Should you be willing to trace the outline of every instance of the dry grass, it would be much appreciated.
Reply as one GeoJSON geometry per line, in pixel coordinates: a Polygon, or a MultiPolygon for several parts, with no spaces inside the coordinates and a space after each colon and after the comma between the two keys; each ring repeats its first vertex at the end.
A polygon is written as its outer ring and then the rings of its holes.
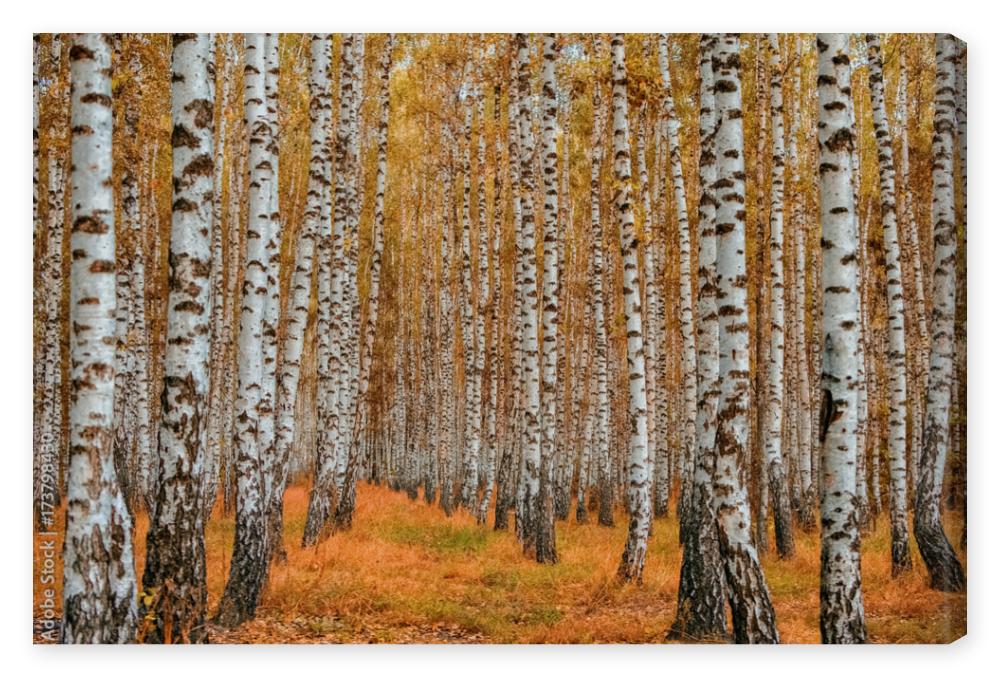
{"type": "MultiPolygon", "coordinates": [[[[541,566],[523,555],[513,533],[498,533],[476,526],[472,517],[462,511],[447,519],[438,507],[408,500],[405,494],[360,483],[354,529],[337,534],[314,549],[299,548],[309,494],[305,486],[291,486],[286,497],[286,534],[288,563],[275,567],[256,619],[234,631],[212,631],[213,642],[472,642],[629,643],[662,642],[674,616],[681,553],[675,518],[656,522],[642,587],[620,585],[614,577],[625,536],[626,519],[620,511],[614,529],[568,522],[557,523],[558,565],[541,566]]],[[[865,609],[872,643],[940,643],[953,641],[966,632],[966,595],[931,591],[914,545],[915,571],[899,579],[890,578],[888,525],[883,521],[863,542],[863,574],[865,609]]],[[[763,562],[775,605],[782,641],[793,643],[818,643],[819,535],[798,533],[796,558],[784,562],[768,554],[763,562]]],[[[206,530],[209,605],[215,609],[225,583],[233,538],[233,521],[216,510],[206,530]]],[[[146,521],[137,521],[137,563],[141,575],[146,521]]],[[[961,522],[948,514],[945,518],[954,540],[961,522]]]]}

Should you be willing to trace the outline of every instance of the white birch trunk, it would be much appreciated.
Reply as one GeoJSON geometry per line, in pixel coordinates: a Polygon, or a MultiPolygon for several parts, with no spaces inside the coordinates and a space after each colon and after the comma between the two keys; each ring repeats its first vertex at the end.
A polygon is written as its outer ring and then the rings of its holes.
{"type": "Polygon", "coordinates": [[[277,181],[266,147],[269,141],[270,129],[265,100],[266,47],[268,40],[264,34],[246,34],[244,120],[249,140],[248,163],[249,170],[246,253],[240,314],[238,385],[235,407],[236,424],[234,469],[236,473],[236,516],[234,545],[229,576],[216,619],[222,626],[233,627],[254,616],[266,573],[267,559],[263,449],[258,437],[261,412],[264,365],[263,328],[268,287],[267,266],[269,258],[267,244],[270,235],[271,185],[277,181]]]}
{"type": "MultiPolygon", "coordinates": [[[[890,511],[892,531],[892,566],[894,576],[910,568],[908,524],[906,505],[906,351],[903,284],[896,215],[896,192],[892,145],[886,113],[880,41],[878,34],[866,34],[868,49],[869,84],[875,136],[878,146],[879,169],[887,284],[890,394],[889,405],[889,431],[890,511]]],[[[864,459],[865,454],[858,454],[858,460],[864,459]]]]}
{"type": "Polygon", "coordinates": [[[718,306],[720,390],[715,448],[717,452],[713,478],[714,500],[722,557],[727,579],[735,640],[740,643],[774,643],[778,637],[770,596],[751,537],[751,522],[743,466],[749,463],[749,333],[747,306],[745,255],[745,195],[740,63],[738,51],[738,34],[724,34],[716,44],[713,60],[716,100],[720,120],[716,143],[716,157],[718,166],[716,227],[717,245],[717,278],[716,299],[718,306]]]}
{"type": "Polygon", "coordinates": [[[700,145],[699,168],[700,193],[699,204],[697,355],[697,436],[689,524],[680,529],[683,555],[679,584],[677,614],[669,635],[684,638],[721,638],[726,634],[725,581],[713,504],[712,479],[714,469],[719,390],[719,331],[716,270],[717,258],[716,216],[719,203],[715,195],[718,167],[716,140],[719,127],[713,60],[714,51],[718,41],[718,34],[701,34],[699,49],[700,97],[699,134],[700,145]]]}
{"type": "Polygon", "coordinates": [[[542,422],[540,400],[538,293],[535,258],[536,252],[535,199],[535,145],[530,106],[530,67],[528,37],[524,34],[517,34],[519,151],[520,167],[521,237],[519,255],[521,266],[521,308],[523,381],[524,385],[523,411],[524,433],[522,484],[519,489],[519,505],[523,520],[519,527],[519,533],[526,551],[535,548],[536,558],[541,557],[537,546],[538,512],[533,505],[538,501],[542,463],[542,422]]]}
{"type": "Polygon", "coordinates": [[[133,641],[137,624],[136,583],[132,545],[132,522],[119,487],[112,454],[115,362],[115,239],[112,159],[111,47],[109,34],[74,34],[70,55],[71,68],[72,194],[70,325],[70,379],[73,389],[70,401],[70,457],[67,479],[66,527],[63,552],[62,622],[60,640],[64,643],[121,643],[133,641]]]}
{"type": "Polygon", "coordinates": [[[681,353],[681,378],[683,394],[680,459],[682,463],[682,510],[686,512],[689,505],[697,448],[696,427],[697,405],[697,382],[692,295],[691,262],[691,243],[679,137],[679,122],[676,115],[669,69],[668,43],[666,34],[660,34],[658,55],[660,72],[665,88],[664,107],[670,162],[671,183],[674,193],[674,204],[677,221],[679,248],[679,278],[681,353]]]}
{"type": "MultiPolygon", "coordinates": [[[[327,174],[330,168],[330,155],[329,135],[332,112],[330,90],[331,34],[312,34],[310,38],[310,133],[311,147],[308,192],[303,224],[298,236],[295,268],[291,282],[278,392],[278,411],[276,445],[276,482],[269,506],[270,532],[280,534],[282,527],[282,503],[295,429],[295,408],[300,384],[301,368],[314,268],[314,255],[317,238],[329,241],[328,218],[325,214],[325,198],[330,189],[327,174]]],[[[320,278],[326,292],[329,287],[329,255],[327,251],[324,267],[320,271],[320,278]]],[[[320,344],[327,350],[329,343],[324,335],[320,344]]],[[[278,552],[281,546],[275,543],[273,549],[278,552]]]]}
{"type": "Polygon", "coordinates": [[[817,34],[816,41],[818,61],[820,203],[823,255],[823,331],[824,339],[820,441],[823,448],[820,501],[821,519],[820,626],[823,643],[859,643],[867,640],[861,590],[860,539],[856,508],[856,455],[858,314],[857,261],[858,246],[852,180],[851,153],[854,143],[849,102],[851,95],[849,34],[817,34]]]}
{"type": "Polygon", "coordinates": [[[928,571],[931,588],[944,591],[959,591],[965,588],[965,573],[944,531],[940,515],[942,477],[948,444],[954,360],[956,231],[954,187],[954,163],[957,39],[949,34],[936,34],[936,62],[934,136],[932,140],[933,170],[932,216],[934,241],[933,298],[931,329],[931,346],[925,421],[916,488],[914,531],[920,552],[928,571]]]}
{"type": "Polygon", "coordinates": [[[542,175],[544,196],[542,234],[543,261],[541,326],[542,344],[541,388],[542,438],[538,498],[535,503],[537,522],[536,561],[554,563],[556,559],[554,516],[554,482],[558,451],[556,437],[559,397],[557,381],[557,344],[559,336],[558,241],[559,203],[556,129],[557,117],[555,70],[556,55],[554,34],[548,33],[543,35],[542,66],[542,122],[541,141],[542,175]]]}
{"type": "Polygon", "coordinates": [[[630,424],[627,467],[628,477],[626,500],[630,518],[629,530],[618,573],[623,580],[640,584],[646,556],[652,513],[646,398],[646,366],[644,357],[638,261],[638,241],[635,231],[631,194],[631,171],[624,34],[613,34],[611,44],[613,92],[612,96],[615,191],[613,201],[619,226],[621,251],[623,263],[623,293],[626,324],[629,398],[628,415],[630,424]]]}
{"type": "Polygon", "coordinates": [[[159,642],[200,642],[206,640],[205,615],[207,598],[204,539],[203,477],[208,459],[210,322],[213,317],[212,294],[212,259],[214,148],[214,58],[211,34],[174,34],[172,74],[173,164],[173,191],[167,333],[157,459],[158,478],[146,547],[147,554],[143,580],[143,591],[154,596],[146,611],[155,615],[155,624],[150,627],[147,613],[147,639],[159,642]]]}
{"type": "Polygon", "coordinates": [[[770,99],[772,134],[772,164],[770,226],[770,332],[769,336],[767,406],[764,441],[768,483],[774,522],[776,547],[779,555],[785,559],[795,554],[786,471],[782,456],[782,426],[785,383],[785,327],[784,244],[784,114],[782,90],[782,68],[777,34],[771,32],[768,36],[771,51],[770,64],[770,99]]]}

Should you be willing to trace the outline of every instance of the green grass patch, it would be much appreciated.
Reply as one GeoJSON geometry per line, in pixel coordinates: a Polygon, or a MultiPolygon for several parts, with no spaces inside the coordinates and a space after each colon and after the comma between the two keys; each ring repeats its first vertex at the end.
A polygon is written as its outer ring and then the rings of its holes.
{"type": "Polygon", "coordinates": [[[384,539],[395,543],[422,547],[440,554],[472,554],[483,550],[489,542],[487,531],[481,528],[473,528],[429,527],[425,525],[399,522],[384,530],[384,539]]]}

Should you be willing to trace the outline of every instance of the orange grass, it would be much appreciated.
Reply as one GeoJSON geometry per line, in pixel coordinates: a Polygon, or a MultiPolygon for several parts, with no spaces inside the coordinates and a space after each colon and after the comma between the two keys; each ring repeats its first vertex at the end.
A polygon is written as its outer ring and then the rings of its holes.
{"type": "MultiPolygon", "coordinates": [[[[405,494],[362,483],[359,487],[354,527],[309,550],[299,547],[308,501],[307,486],[290,486],[285,501],[287,563],[274,567],[256,619],[233,631],[211,630],[212,642],[468,642],[633,643],[662,642],[674,616],[681,553],[675,519],[656,520],[642,586],[621,585],[614,577],[625,538],[627,518],[619,510],[614,528],[557,522],[558,564],[543,566],[524,556],[513,532],[498,533],[480,526],[464,511],[447,518],[438,507],[407,499],[405,494]]],[[[911,548],[915,570],[901,578],[891,579],[888,524],[883,519],[862,544],[864,601],[870,641],[880,643],[944,643],[964,635],[966,627],[966,595],[931,591],[916,547],[911,548]]],[[[782,642],[818,643],[819,533],[797,533],[797,557],[786,561],[765,554],[764,568],[775,606],[782,642]]],[[[233,537],[233,521],[217,508],[205,530],[210,612],[217,606],[227,575],[233,537]]],[[[136,523],[136,563],[141,578],[147,521],[141,514],[136,523]]],[[[946,511],[946,528],[954,541],[960,532],[961,519],[946,511]]],[[[35,594],[40,597],[39,573],[35,573],[35,594]]],[[[36,570],[40,561],[36,544],[36,570]]]]}

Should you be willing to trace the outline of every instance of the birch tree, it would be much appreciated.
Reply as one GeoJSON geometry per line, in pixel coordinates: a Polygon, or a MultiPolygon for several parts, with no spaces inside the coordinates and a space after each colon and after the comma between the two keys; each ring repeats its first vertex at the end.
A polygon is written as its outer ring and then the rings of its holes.
{"type": "MultiPolygon", "coordinates": [[[[314,254],[317,237],[329,235],[325,225],[330,219],[324,212],[324,200],[330,188],[326,175],[330,167],[329,129],[332,117],[329,75],[332,49],[330,34],[311,34],[310,39],[310,65],[309,80],[310,102],[310,163],[306,210],[302,227],[297,237],[296,261],[291,283],[278,392],[276,448],[276,482],[268,505],[269,531],[272,535],[280,535],[283,528],[283,498],[295,428],[295,408],[300,384],[301,368],[314,267],[314,254]]],[[[275,553],[280,553],[280,545],[274,545],[275,553]]],[[[320,278],[330,278],[327,270],[320,278]]]]}
{"type": "Polygon", "coordinates": [[[233,627],[254,617],[267,568],[266,503],[264,496],[264,451],[258,437],[261,410],[264,367],[263,325],[268,287],[267,269],[271,206],[271,185],[277,181],[266,149],[270,135],[265,98],[266,45],[268,41],[264,34],[246,34],[244,121],[249,137],[248,165],[250,174],[247,222],[246,255],[240,315],[238,389],[235,409],[236,417],[235,435],[236,507],[235,537],[229,575],[216,618],[224,627],[233,627]]]}
{"type": "MultiPolygon", "coordinates": [[[[379,310],[379,300],[385,218],[384,211],[389,118],[390,112],[389,92],[394,34],[388,34],[380,60],[380,79],[378,144],[372,254],[369,278],[368,310],[360,359],[358,383],[359,402],[367,396],[369,386],[376,329],[379,310]]],[[[341,528],[350,528],[353,519],[361,435],[364,419],[363,405],[359,404],[355,415],[350,444],[346,477],[337,510],[337,525],[341,528]]]]}
{"type": "Polygon", "coordinates": [[[676,114],[669,69],[668,43],[666,34],[660,34],[658,46],[659,67],[665,90],[663,106],[666,118],[666,125],[670,164],[670,176],[674,194],[674,206],[676,211],[679,249],[679,277],[681,352],[681,365],[683,396],[681,443],[682,482],[681,507],[684,517],[689,514],[691,493],[697,448],[696,444],[697,390],[696,358],[693,317],[690,242],[690,233],[679,136],[679,123],[676,114]]]}
{"type": "Polygon", "coordinates": [[[345,34],[341,43],[339,96],[333,171],[336,179],[336,194],[333,203],[333,222],[329,240],[322,237],[319,250],[318,301],[318,333],[320,362],[317,394],[319,398],[316,466],[310,496],[307,518],[302,541],[303,546],[314,545],[329,532],[328,521],[337,504],[339,451],[341,447],[341,395],[344,390],[345,344],[349,334],[347,304],[345,293],[346,266],[345,243],[349,209],[347,186],[352,97],[355,86],[354,34],[345,34]]]}
{"type": "Polygon", "coordinates": [[[136,582],[132,544],[132,522],[119,486],[112,455],[115,352],[115,210],[112,180],[111,44],[109,34],[74,34],[70,51],[71,87],[71,178],[72,194],[70,316],[70,445],[63,564],[61,643],[123,643],[133,641],[137,625],[136,582]]]}
{"type": "Polygon", "coordinates": [[[712,477],[715,466],[715,443],[718,414],[719,382],[719,332],[716,265],[717,252],[716,217],[719,204],[715,193],[718,177],[716,143],[720,119],[716,103],[716,89],[713,56],[718,40],[717,34],[702,34],[699,43],[700,101],[699,208],[697,354],[697,437],[688,524],[681,528],[683,555],[679,581],[677,614],[669,635],[681,638],[722,638],[726,633],[726,584],[713,502],[712,477]]]}
{"type": "Polygon", "coordinates": [[[925,421],[916,488],[914,531],[920,553],[929,574],[931,588],[953,592],[965,589],[965,574],[951,544],[945,535],[941,519],[940,502],[944,466],[948,445],[954,353],[956,232],[954,186],[954,160],[957,39],[948,33],[935,36],[936,66],[934,110],[932,215],[934,243],[933,302],[930,331],[932,344],[930,354],[925,421]]]}
{"type": "Polygon", "coordinates": [[[786,559],[794,555],[795,548],[785,467],[782,457],[782,434],[785,352],[785,311],[784,262],[784,118],[781,59],[777,34],[771,33],[767,35],[771,50],[770,63],[770,99],[772,134],[772,169],[770,211],[770,327],[768,361],[768,387],[766,396],[767,408],[764,443],[767,466],[768,486],[773,514],[776,546],[779,555],[786,559]]]}
{"type": "Polygon", "coordinates": [[[779,641],[773,608],[756,550],[750,537],[751,523],[745,480],[741,473],[742,465],[749,463],[749,331],[747,308],[745,253],[745,175],[738,34],[725,34],[717,41],[713,58],[716,100],[720,121],[716,141],[718,208],[716,213],[717,271],[716,299],[718,306],[720,388],[715,448],[716,456],[713,478],[713,493],[723,564],[726,574],[735,641],[742,643],[770,643],[779,641]]]}
{"type": "MultiPolygon", "coordinates": [[[[868,51],[869,84],[875,134],[878,150],[880,181],[880,195],[886,263],[887,295],[889,318],[888,326],[890,377],[889,432],[890,506],[892,549],[892,573],[897,575],[910,568],[908,522],[906,507],[906,354],[904,302],[897,223],[895,174],[892,145],[886,111],[883,79],[881,45],[878,34],[865,34],[868,51]]],[[[864,452],[858,454],[858,460],[864,460],[864,452]]]]}
{"type": "Polygon", "coordinates": [[[522,356],[524,385],[523,426],[524,433],[522,483],[519,487],[519,506],[523,521],[518,528],[526,552],[534,548],[538,557],[537,512],[533,504],[538,501],[540,484],[542,427],[539,385],[538,295],[535,256],[536,235],[534,201],[535,190],[534,155],[535,146],[530,107],[530,64],[527,38],[526,34],[516,34],[518,77],[518,106],[520,170],[521,236],[519,252],[521,300],[522,356]]]}
{"type": "Polygon", "coordinates": [[[556,559],[554,517],[554,482],[557,453],[556,428],[558,407],[557,376],[557,354],[559,297],[557,252],[559,201],[557,170],[556,126],[557,112],[555,73],[556,51],[554,34],[548,33],[543,35],[542,64],[542,137],[541,144],[544,199],[542,234],[543,259],[541,376],[542,442],[538,499],[535,505],[537,516],[536,561],[554,563],[556,559]]]}
{"type": "Polygon", "coordinates": [[[641,584],[652,515],[648,448],[645,370],[638,263],[638,241],[635,231],[631,194],[631,170],[624,35],[614,33],[611,41],[614,168],[616,183],[613,202],[619,227],[619,236],[623,265],[623,293],[626,316],[630,428],[627,465],[628,479],[626,500],[630,518],[629,532],[617,574],[624,580],[641,584]]]}
{"type": "Polygon", "coordinates": [[[604,273],[604,233],[601,212],[601,168],[603,160],[606,119],[600,83],[595,83],[593,98],[594,118],[590,153],[591,167],[590,201],[591,205],[591,304],[593,311],[595,365],[592,401],[595,407],[595,447],[597,459],[600,510],[598,523],[609,527],[613,525],[613,498],[612,463],[609,442],[610,410],[608,388],[608,345],[605,318],[604,273]]]}
{"type": "Polygon", "coordinates": [[[202,477],[208,459],[210,322],[213,316],[211,277],[214,191],[214,104],[213,100],[214,42],[210,34],[174,34],[172,75],[173,161],[173,212],[171,233],[167,341],[158,443],[156,496],[146,543],[147,556],[143,579],[144,593],[154,595],[148,611],[155,615],[155,624],[146,639],[165,642],[202,642],[205,638],[206,593],[202,477]]]}
{"type": "Polygon", "coordinates": [[[852,185],[851,152],[854,140],[848,100],[851,96],[849,34],[817,34],[819,120],[818,125],[820,192],[823,257],[823,371],[821,383],[822,402],[819,437],[823,448],[820,502],[821,524],[820,626],[824,643],[857,643],[867,641],[861,588],[860,541],[856,507],[856,475],[857,349],[858,343],[857,234],[854,225],[854,197],[852,185]]]}

